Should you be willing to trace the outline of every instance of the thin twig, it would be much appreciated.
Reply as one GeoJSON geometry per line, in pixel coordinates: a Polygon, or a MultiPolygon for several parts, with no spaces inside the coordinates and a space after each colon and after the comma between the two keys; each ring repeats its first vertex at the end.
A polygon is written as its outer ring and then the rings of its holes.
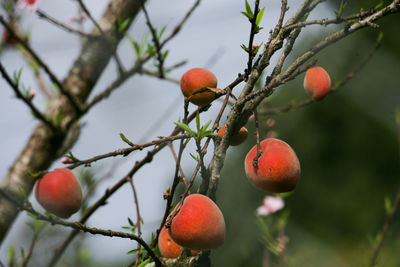
{"type": "Polygon", "coordinates": [[[399,207],[400,203],[400,190],[397,194],[394,204],[391,210],[387,215],[382,229],[379,235],[379,240],[376,246],[373,251],[372,258],[370,262],[370,267],[377,267],[377,260],[385,239],[386,238],[386,234],[389,228],[391,222],[399,207]]]}
{"type": "Polygon", "coordinates": [[[118,149],[112,152],[107,153],[95,156],[91,158],[84,160],[73,161],[71,165],[67,168],[73,169],[79,166],[83,165],[88,166],[92,163],[99,160],[120,155],[126,156],[130,154],[132,152],[138,150],[142,150],[147,147],[152,146],[158,145],[164,143],[170,142],[175,140],[191,138],[189,134],[182,134],[180,135],[166,137],[162,137],[159,139],[139,145],[134,145],[130,147],[121,149],[118,149]]]}
{"type": "Polygon", "coordinates": [[[33,254],[34,248],[37,243],[39,237],[38,233],[34,233],[29,249],[28,253],[24,259],[21,265],[22,267],[26,267],[28,265],[29,261],[31,258],[33,254]]]}
{"type": "Polygon", "coordinates": [[[256,28],[258,27],[256,23],[257,17],[257,16],[260,10],[259,9],[259,0],[256,0],[254,6],[254,15],[252,19],[250,20],[251,26],[250,34],[249,38],[248,47],[248,55],[249,55],[247,64],[247,68],[245,71],[245,76],[247,80],[247,78],[251,72],[252,68],[252,64],[254,56],[253,49],[253,42],[255,34],[257,34],[256,28]]]}
{"type": "Polygon", "coordinates": [[[286,14],[287,8],[287,0],[282,0],[281,3],[281,11],[279,19],[277,25],[276,25],[273,33],[272,36],[274,38],[278,35],[282,27],[283,22],[285,14],[286,14]]]}
{"type": "Polygon", "coordinates": [[[181,175],[181,179],[184,183],[186,187],[187,186],[186,181],[186,177],[180,163],[179,164],[179,159],[176,153],[173,145],[172,142],[169,142],[168,145],[174,158],[175,162],[179,167],[180,177],[181,175]]]}
{"type": "Polygon", "coordinates": [[[145,16],[146,22],[150,30],[152,36],[152,40],[154,44],[156,51],[157,59],[158,63],[157,65],[160,78],[164,78],[165,74],[163,64],[164,66],[164,58],[161,50],[161,46],[159,40],[159,36],[158,38],[157,33],[151,22],[150,18],[147,11],[145,7],[145,5],[144,4],[142,8],[145,16]]]}
{"type": "Polygon", "coordinates": [[[91,13],[86,6],[82,1],[83,0],[77,0],[81,9],[88,15],[88,17],[98,30],[101,34],[101,35],[106,36],[105,32],[104,32],[100,26],[94,18],[91,13]]]}
{"type": "Polygon", "coordinates": [[[57,20],[49,15],[43,11],[38,9],[36,12],[36,13],[39,17],[48,21],[62,29],[68,32],[80,35],[82,37],[97,39],[102,38],[100,36],[87,33],[81,31],[73,28],[57,20]]]}
{"type": "Polygon", "coordinates": [[[59,129],[50,121],[33,105],[32,100],[25,97],[20,91],[17,84],[15,83],[7,73],[2,63],[0,61],[0,71],[3,77],[11,87],[14,91],[17,97],[21,99],[31,110],[36,117],[50,128],[55,132],[58,132],[59,129]]]}
{"type": "MultiPolygon", "coordinates": [[[[136,228],[138,231],[138,237],[140,237],[141,239],[142,234],[141,227],[141,223],[142,219],[140,213],[140,209],[139,202],[137,194],[133,181],[132,177],[129,177],[128,180],[131,186],[134,198],[134,203],[135,203],[137,219],[136,224],[136,228]]],[[[134,266],[136,267],[138,266],[140,262],[141,245],[142,244],[138,243],[137,248],[137,254],[136,261],[134,266]]]]}
{"type": "Polygon", "coordinates": [[[300,28],[312,25],[320,25],[324,26],[332,24],[340,24],[344,22],[349,22],[356,19],[361,19],[374,13],[374,9],[369,9],[371,10],[365,11],[361,10],[359,13],[344,17],[340,17],[335,19],[329,19],[327,18],[315,20],[305,21],[287,25],[284,28],[284,32],[289,31],[296,28],[300,28]]]}

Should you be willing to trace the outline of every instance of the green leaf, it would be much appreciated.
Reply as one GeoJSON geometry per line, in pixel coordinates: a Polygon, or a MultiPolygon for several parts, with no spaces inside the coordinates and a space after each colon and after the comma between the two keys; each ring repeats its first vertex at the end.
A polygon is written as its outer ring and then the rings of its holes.
{"type": "Polygon", "coordinates": [[[57,111],[57,113],[55,117],[53,117],[53,120],[54,124],[58,126],[59,124],[60,126],[63,118],[63,113],[62,108],[59,108],[57,111]]]}
{"type": "Polygon", "coordinates": [[[391,200],[387,197],[385,197],[384,200],[384,206],[386,214],[387,214],[391,213],[392,209],[392,205],[391,200]]]}
{"type": "Polygon", "coordinates": [[[263,28],[263,27],[256,26],[254,30],[255,35],[256,34],[260,32],[263,28]]]}
{"type": "Polygon", "coordinates": [[[187,124],[176,122],[175,123],[176,125],[185,131],[189,133],[192,137],[196,137],[196,133],[192,130],[190,128],[187,124]]]}
{"type": "Polygon", "coordinates": [[[374,7],[374,11],[377,11],[381,9],[383,5],[383,0],[379,0],[381,1],[374,7]]]}
{"type": "Polygon", "coordinates": [[[147,54],[149,54],[151,56],[155,56],[156,54],[156,50],[153,45],[149,44],[148,44],[147,48],[147,52],[146,50],[147,54]]]}
{"type": "Polygon", "coordinates": [[[19,86],[20,79],[22,74],[22,69],[21,67],[18,71],[14,71],[13,75],[13,79],[17,87],[19,86]]]}
{"type": "Polygon", "coordinates": [[[151,259],[149,259],[151,258],[147,259],[139,264],[138,267],[145,267],[149,262],[150,264],[151,259]]]}
{"type": "Polygon", "coordinates": [[[139,46],[135,40],[129,35],[126,35],[126,37],[130,42],[137,58],[140,58],[139,47],[139,46]]]}
{"type": "Polygon", "coordinates": [[[135,249],[134,249],[129,251],[128,250],[127,254],[133,254],[137,252],[139,250],[135,249]]]}
{"type": "Polygon", "coordinates": [[[21,186],[18,186],[18,190],[20,195],[26,200],[27,200],[27,196],[25,192],[21,186]]]}
{"type": "Polygon", "coordinates": [[[198,162],[199,160],[199,158],[191,153],[190,154],[190,155],[194,160],[198,162]]]}
{"type": "Polygon", "coordinates": [[[213,130],[209,130],[204,132],[203,131],[202,138],[205,137],[209,136],[210,135],[214,132],[213,130]]]}
{"type": "Polygon", "coordinates": [[[37,72],[39,69],[39,63],[35,60],[31,60],[30,65],[30,66],[34,72],[37,72]]]}
{"type": "Polygon", "coordinates": [[[24,248],[22,246],[20,249],[21,256],[24,261],[26,257],[24,248]]]}
{"type": "Polygon", "coordinates": [[[380,32],[377,39],[377,42],[380,43],[382,42],[384,36],[383,32],[380,32]]]}
{"type": "Polygon", "coordinates": [[[34,214],[30,212],[27,212],[27,215],[35,219],[38,217],[34,214]]]}
{"type": "Polygon", "coordinates": [[[15,246],[13,245],[11,245],[8,250],[7,253],[7,258],[9,262],[13,262],[15,257],[15,246]]]}
{"type": "Polygon", "coordinates": [[[64,156],[72,160],[73,161],[79,161],[79,159],[74,156],[71,151],[68,151],[68,154],[65,154],[64,156]]]}
{"type": "Polygon", "coordinates": [[[248,14],[245,12],[240,12],[244,15],[250,20],[252,19],[252,16],[248,14]]]}
{"type": "Polygon", "coordinates": [[[125,137],[123,133],[120,133],[120,136],[122,140],[126,143],[131,146],[134,146],[134,143],[133,143],[128,139],[125,137]]]}
{"type": "Polygon", "coordinates": [[[243,43],[241,46],[242,49],[248,53],[249,51],[250,50],[246,47],[248,46],[245,46],[243,43]]]}
{"type": "Polygon", "coordinates": [[[29,172],[28,174],[30,178],[37,179],[40,175],[41,174],[37,173],[29,172]]]}
{"type": "Polygon", "coordinates": [[[207,130],[207,129],[211,123],[211,120],[209,121],[205,124],[204,123],[203,127],[200,129],[204,131],[207,130]]]}
{"type": "Polygon", "coordinates": [[[338,11],[334,11],[336,15],[337,18],[340,18],[344,12],[347,6],[347,2],[345,2],[342,0],[338,11]]]}
{"type": "Polygon", "coordinates": [[[164,26],[164,28],[163,26],[158,35],[158,39],[162,39],[161,38],[167,27],[168,26],[164,26]]]}
{"type": "Polygon", "coordinates": [[[250,20],[251,19],[255,16],[254,15],[250,6],[247,0],[246,1],[245,3],[246,7],[246,13],[251,16],[250,20]]]}
{"type": "Polygon", "coordinates": [[[256,25],[260,25],[258,24],[261,22],[264,12],[265,8],[262,8],[258,14],[257,15],[256,21],[256,25]]]}
{"type": "Polygon", "coordinates": [[[146,34],[143,38],[139,47],[140,56],[141,55],[143,55],[148,44],[148,42],[149,34],[146,34]]]}
{"type": "Polygon", "coordinates": [[[28,221],[26,224],[30,227],[33,232],[33,233],[37,235],[38,234],[48,225],[48,222],[42,221],[36,219],[34,220],[28,221]]]}
{"type": "Polygon", "coordinates": [[[309,12],[306,12],[302,18],[299,20],[302,22],[306,21],[308,17],[310,14],[309,12]]]}
{"type": "Polygon", "coordinates": [[[130,23],[130,19],[128,18],[126,19],[122,22],[118,23],[118,32],[121,33],[126,30],[126,29],[129,25],[130,23]]]}
{"type": "Polygon", "coordinates": [[[163,53],[162,57],[162,61],[163,59],[164,61],[169,53],[169,50],[167,50],[163,53]]]}
{"type": "Polygon", "coordinates": [[[89,249],[85,248],[80,248],[78,252],[78,258],[81,264],[83,263],[83,265],[88,265],[86,264],[90,261],[91,257],[91,254],[89,249]]]}
{"type": "Polygon", "coordinates": [[[128,217],[127,220],[128,218],[128,223],[132,226],[134,226],[134,224],[132,220],[128,217]]]}
{"type": "Polygon", "coordinates": [[[191,138],[188,138],[188,140],[187,138],[183,144],[185,146],[190,142],[191,138]]]}

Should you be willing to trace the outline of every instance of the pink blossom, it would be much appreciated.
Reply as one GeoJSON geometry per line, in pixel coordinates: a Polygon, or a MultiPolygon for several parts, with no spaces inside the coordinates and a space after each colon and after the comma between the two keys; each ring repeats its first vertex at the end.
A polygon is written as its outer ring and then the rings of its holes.
{"type": "Polygon", "coordinates": [[[36,90],[32,90],[30,94],[31,99],[32,99],[36,96],[37,92],[36,90]]]}
{"type": "Polygon", "coordinates": [[[284,202],[282,198],[277,196],[278,197],[270,196],[266,196],[263,201],[263,205],[257,208],[257,214],[260,216],[266,216],[270,214],[274,213],[280,210],[284,207],[284,202]]]}
{"type": "Polygon", "coordinates": [[[26,7],[30,13],[34,13],[36,11],[37,7],[37,5],[43,0],[18,0],[17,4],[16,4],[18,8],[22,8],[21,9],[26,7]]]}
{"type": "Polygon", "coordinates": [[[255,118],[254,112],[248,119],[248,121],[253,121],[255,118]]]}
{"type": "Polygon", "coordinates": [[[64,157],[64,158],[61,159],[61,163],[65,164],[70,163],[73,161],[69,158],[64,157]]]}

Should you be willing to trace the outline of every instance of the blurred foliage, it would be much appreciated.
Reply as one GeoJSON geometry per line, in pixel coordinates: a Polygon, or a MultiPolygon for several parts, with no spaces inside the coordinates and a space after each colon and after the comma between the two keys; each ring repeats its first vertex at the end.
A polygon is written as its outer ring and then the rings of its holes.
{"type": "MultiPolygon", "coordinates": [[[[298,154],[302,167],[302,177],[297,189],[287,200],[286,205],[290,212],[287,234],[290,239],[288,250],[289,266],[367,266],[372,255],[371,239],[381,230],[385,218],[384,197],[393,199],[400,187],[399,147],[394,115],[395,108],[400,105],[398,79],[400,72],[400,37],[398,33],[399,15],[394,15],[381,20],[379,30],[366,29],[338,43],[319,54],[317,64],[327,69],[333,80],[340,80],[357,66],[371,50],[380,31],[384,33],[383,45],[360,73],[340,90],[331,94],[321,102],[292,112],[262,118],[263,123],[268,117],[277,120],[273,130],[278,132],[280,138],[288,142],[298,154]]],[[[250,135],[249,141],[237,148],[229,148],[217,197],[218,202],[225,216],[227,225],[227,242],[212,254],[214,266],[262,266],[265,249],[261,241],[261,232],[256,223],[255,209],[260,205],[265,194],[251,185],[247,180],[242,163],[246,154],[255,143],[255,137],[250,135]]],[[[400,259],[397,254],[400,249],[400,215],[396,214],[378,260],[379,266],[400,266],[400,259]]],[[[307,98],[302,86],[303,74],[280,89],[270,100],[271,107],[283,106],[293,100],[299,102],[307,98]]],[[[375,5],[378,1],[350,1],[344,15],[360,9],[361,4],[365,8],[375,5]]],[[[317,30],[314,35],[296,47],[295,53],[300,54],[321,38],[317,30]]],[[[248,123],[250,133],[254,132],[254,123],[248,123]]],[[[338,7],[341,1],[331,1],[332,6],[338,7]]]]}

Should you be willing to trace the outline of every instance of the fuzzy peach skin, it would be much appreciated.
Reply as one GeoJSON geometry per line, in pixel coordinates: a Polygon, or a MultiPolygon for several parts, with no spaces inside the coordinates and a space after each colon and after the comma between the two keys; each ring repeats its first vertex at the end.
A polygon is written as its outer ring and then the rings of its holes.
{"type": "Polygon", "coordinates": [[[331,80],[329,75],[326,70],[321,67],[314,67],[307,70],[305,76],[303,85],[308,94],[311,96],[314,101],[319,101],[326,97],[330,90],[331,84],[331,80]]]}
{"type": "Polygon", "coordinates": [[[205,69],[201,68],[192,68],[183,74],[181,78],[180,83],[181,90],[184,96],[189,99],[190,102],[198,106],[205,106],[212,102],[215,97],[215,93],[210,91],[206,91],[195,94],[194,93],[199,90],[206,87],[215,88],[217,87],[217,79],[213,73],[205,69]]]}
{"type": "Polygon", "coordinates": [[[182,206],[172,221],[169,231],[170,235],[176,243],[184,247],[194,250],[207,250],[214,249],[222,245],[225,239],[225,221],[222,213],[216,204],[209,198],[200,194],[192,194],[185,198],[182,206]]]}
{"type": "Polygon", "coordinates": [[[36,182],[34,190],[37,201],[41,204],[44,209],[62,218],[67,218],[80,209],[82,201],[82,194],[80,185],[76,177],[72,171],[66,168],[60,168],[46,174],[36,182]]]}
{"type": "MultiPolygon", "coordinates": [[[[237,146],[241,144],[247,139],[248,135],[248,131],[245,127],[241,127],[241,129],[236,133],[231,136],[230,145],[233,146],[237,146]]],[[[226,129],[226,125],[223,125],[218,131],[218,136],[221,138],[223,138],[226,129]]]]}
{"type": "MultiPolygon", "coordinates": [[[[173,240],[170,236],[167,229],[163,226],[158,239],[158,247],[163,258],[176,258],[180,256],[183,250],[184,249],[175,242],[173,240]]],[[[197,251],[193,250],[189,251],[193,256],[197,255],[197,251]]]]}
{"type": "Polygon", "coordinates": [[[264,191],[268,192],[277,193],[288,192],[294,190],[300,178],[300,164],[297,156],[292,148],[285,142],[281,140],[273,138],[267,138],[260,143],[262,154],[258,161],[258,166],[254,168],[253,161],[257,154],[257,145],[254,146],[248,153],[245,159],[245,171],[246,175],[252,184],[264,191]]]}
{"type": "Polygon", "coordinates": [[[182,251],[183,250],[181,246],[174,242],[170,236],[165,226],[161,229],[160,234],[158,240],[158,247],[162,256],[165,258],[175,258],[179,257],[182,251]]]}

